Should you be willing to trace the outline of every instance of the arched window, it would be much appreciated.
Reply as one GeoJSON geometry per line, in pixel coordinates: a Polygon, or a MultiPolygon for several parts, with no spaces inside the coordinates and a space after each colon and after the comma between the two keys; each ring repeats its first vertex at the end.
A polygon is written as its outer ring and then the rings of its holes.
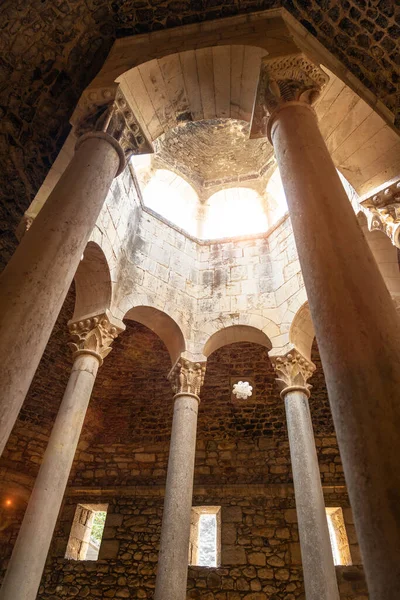
{"type": "Polygon", "coordinates": [[[204,226],[204,237],[208,239],[213,239],[260,233],[268,229],[268,219],[266,211],[266,207],[264,199],[254,190],[246,188],[231,188],[215,193],[208,201],[208,211],[204,226]]]}
{"type": "Polygon", "coordinates": [[[146,186],[143,193],[143,200],[145,205],[176,225],[191,234],[196,236],[197,230],[197,212],[199,203],[197,194],[188,182],[178,175],[170,171],[163,169],[159,169],[155,173],[146,186]]]}
{"type": "Polygon", "coordinates": [[[286,214],[288,210],[286,198],[283,187],[280,174],[278,167],[269,179],[266,189],[266,196],[268,205],[270,225],[272,225],[278,221],[282,217],[286,214]]]}

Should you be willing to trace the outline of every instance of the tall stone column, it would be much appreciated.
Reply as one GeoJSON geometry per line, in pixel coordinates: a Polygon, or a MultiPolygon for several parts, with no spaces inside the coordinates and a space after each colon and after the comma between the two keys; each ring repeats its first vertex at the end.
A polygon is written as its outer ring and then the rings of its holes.
{"type": "Polygon", "coordinates": [[[70,325],[73,342],[74,360],[71,374],[49,441],[28,505],[0,593],[0,600],[35,600],[39,587],[48,552],[80,435],[98,369],[111,349],[110,345],[121,329],[114,324],[110,318],[105,314],[70,325]]]}
{"type": "Polygon", "coordinates": [[[281,395],[285,405],[296,505],[303,570],[305,591],[307,600],[339,600],[339,595],[327,521],[319,468],[308,401],[310,394],[308,380],[315,368],[313,364],[308,362],[298,351],[294,350],[283,357],[271,357],[278,377],[277,381],[281,389],[281,395]]]}
{"type": "MultiPolygon", "coordinates": [[[[400,323],[392,300],[359,225],[318,127],[316,116],[311,106],[327,79],[325,73],[301,54],[263,62],[257,100],[267,116],[267,131],[274,148],[288,204],[295,239],[323,366],[331,406],[371,600],[391,600],[398,595],[400,587],[400,391],[400,323]]],[[[261,113],[256,109],[256,122],[261,113]]]]}
{"type": "Polygon", "coordinates": [[[91,106],[78,124],[77,131],[83,133],[78,141],[74,157],[21,242],[0,278],[0,455],[3,450],[26,395],[91,233],[110,187],[113,178],[123,171],[128,156],[132,153],[150,152],[150,148],[139,128],[122,95],[119,90],[115,99],[100,107],[91,106]]]}
{"type": "Polygon", "coordinates": [[[196,439],[198,406],[200,401],[198,394],[204,380],[205,364],[193,363],[185,359],[181,358],[171,373],[170,377],[174,393],[174,408],[164,505],[160,546],[156,581],[155,600],[185,600],[186,596],[190,531],[196,439]]]}

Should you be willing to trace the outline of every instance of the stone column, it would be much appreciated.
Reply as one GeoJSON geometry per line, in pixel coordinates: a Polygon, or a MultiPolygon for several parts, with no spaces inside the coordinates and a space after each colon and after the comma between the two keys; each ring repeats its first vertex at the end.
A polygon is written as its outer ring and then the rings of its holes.
{"type": "Polygon", "coordinates": [[[197,419],[200,389],[204,379],[205,369],[205,364],[193,363],[185,359],[181,358],[171,373],[170,377],[174,393],[174,410],[171,437],[163,516],[155,595],[155,600],[185,600],[186,596],[190,531],[196,439],[197,419]]]}
{"type": "Polygon", "coordinates": [[[202,239],[204,237],[204,233],[205,227],[208,211],[208,206],[207,202],[200,202],[200,200],[197,209],[197,230],[196,234],[198,238],[202,239]]]}
{"type": "MultiPolygon", "coordinates": [[[[398,595],[400,587],[400,437],[400,323],[392,300],[359,225],[318,127],[316,116],[311,106],[327,79],[326,74],[301,54],[278,59],[264,60],[258,93],[259,104],[267,116],[267,130],[274,148],[288,204],[295,239],[323,366],[331,406],[371,600],[391,600],[398,595]]],[[[254,126],[261,114],[258,109],[254,126]]]]}
{"type": "Polygon", "coordinates": [[[0,278],[0,456],[3,450],[28,390],[89,238],[114,177],[123,171],[127,157],[132,153],[150,152],[149,146],[141,132],[120,91],[115,98],[107,105],[92,107],[78,125],[77,130],[83,134],[79,139],[74,157],[27,232],[0,278]]]}
{"type": "Polygon", "coordinates": [[[285,403],[288,433],[298,522],[305,590],[307,600],[339,600],[337,581],[326,515],[318,461],[308,400],[310,393],[307,381],[315,369],[314,365],[301,356],[299,352],[294,350],[283,357],[271,357],[278,377],[277,381],[281,389],[281,396],[285,403]]]}
{"type": "Polygon", "coordinates": [[[0,600],[35,600],[37,595],[43,571],[66,486],[98,369],[111,349],[110,345],[121,329],[114,325],[105,314],[70,325],[73,340],[74,360],[71,374],[49,441],[28,505],[0,593],[0,600]]]}

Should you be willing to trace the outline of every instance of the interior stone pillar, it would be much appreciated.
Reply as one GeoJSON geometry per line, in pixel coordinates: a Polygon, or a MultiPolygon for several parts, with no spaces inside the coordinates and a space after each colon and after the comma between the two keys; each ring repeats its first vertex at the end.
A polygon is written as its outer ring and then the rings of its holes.
{"type": "Polygon", "coordinates": [[[28,505],[24,517],[3,584],[0,590],[0,600],[35,600],[37,595],[43,571],[71,468],[98,369],[111,349],[110,345],[121,329],[113,324],[110,319],[105,314],[70,325],[73,342],[74,361],[70,377],[28,505]]]}
{"type": "Polygon", "coordinates": [[[339,600],[339,595],[326,514],[318,461],[308,400],[310,394],[308,380],[315,368],[313,364],[308,362],[298,351],[294,350],[283,357],[272,357],[285,406],[298,522],[306,600],[339,600]]]}
{"type": "Polygon", "coordinates": [[[77,131],[83,133],[79,139],[74,157],[27,232],[0,278],[0,456],[3,450],[28,390],[89,238],[114,177],[123,171],[127,157],[132,153],[150,152],[150,148],[119,90],[116,98],[102,107],[92,106],[77,125],[77,131]]]}
{"type": "Polygon", "coordinates": [[[264,60],[258,94],[259,102],[268,118],[268,132],[274,148],[288,204],[295,239],[323,366],[331,406],[371,600],[391,600],[398,595],[400,587],[400,398],[400,323],[392,300],[359,225],[321,134],[311,104],[328,78],[326,74],[302,55],[264,60]]]}
{"type": "Polygon", "coordinates": [[[197,229],[196,233],[197,237],[201,239],[204,238],[205,225],[207,220],[208,210],[209,206],[208,206],[207,202],[201,202],[199,201],[197,209],[197,218],[196,216],[197,223],[197,229]]]}
{"type": "Polygon", "coordinates": [[[155,600],[185,600],[186,596],[193,484],[196,441],[197,419],[200,389],[204,379],[205,364],[193,363],[185,359],[181,358],[171,373],[170,377],[174,392],[174,409],[163,514],[161,537],[156,581],[155,600]]]}

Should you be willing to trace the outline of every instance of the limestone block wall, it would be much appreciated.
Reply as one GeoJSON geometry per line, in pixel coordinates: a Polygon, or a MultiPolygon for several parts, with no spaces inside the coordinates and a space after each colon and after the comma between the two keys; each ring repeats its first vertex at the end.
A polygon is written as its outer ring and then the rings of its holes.
{"type": "Polygon", "coordinates": [[[185,338],[188,352],[195,358],[202,358],[205,343],[213,333],[232,325],[250,325],[264,331],[277,353],[288,345],[290,326],[296,312],[306,299],[301,273],[289,218],[285,217],[265,234],[207,242],[195,240],[148,209],[144,208],[140,202],[130,170],[126,171],[114,182],[91,238],[101,247],[108,261],[112,284],[112,313],[122,320],[130,309],[136,306],[151,306],[166,313],[178,324],[185,338]]]}
{"type": "Polygon", "coordinates": [[[289,343],[289,328],[296,312],[305,301],[306,297],[290,221],[287,215],[271,230],[264,235],[260,235],[241,240],[221,240],[217,242],[203,245],[200,250],[200,282],[197,326],[199,330],[199,349],[211,334],[225,326],[241,324],[254,326],[264,331],[271,341],[273,348],[279,350],[289,343]]]}
{"type": "Polygon", "coordinates": [[[193,335],[198,283],[197,252],[197,244],[177,229],[173,228],[150,212],[143,210],[137,203],[138,209],[137,229],[135,235],[126,238],[126,242],[121,254],[119,264],[118,281],[115,287],[114,304],[114,313],[122,319],[130,309],[136,306],[150,306],[162,311],[173,318],[181,329],[188,342],[193,335]]]}
{"type": "MultiPolygon", "coordinates": [[[[91,241],[97,243],[104,253],[109,269],[112,286],[111,310],[116,317],[123,319],[132,308],[138,306],[151,306],[167,314],[177,323],[186,341],[186,348],[192,358],[203,359],[204,344],[214,333],[232,325],[250,325],[264,332],[271,342],[273,355],[289,350],[291,328],[298,312],[304,305],[307,299],[290,220],[287,214],[266,233],[238,238],[202,241],[197,240],[142,205],[132,171],[128,168],[114,182],[91,237],[91,241]]],[[[397,294],[400,283],[396,251],[389,239],[380,232],[373,232],[384,246],[385,256],[373,247],[375,257],[392,294],[397,294]],[[390,277],[387,276],[389,254],[390,258],[390,277]]],[[[367,231],[368,240],[372,234],[367,231]]]]}
{"type": "MultiPolygon", "coordinates": [[[[207,600],[291,600],[304,598],[301,563],[293,489],[289,486],[273,486],[195,488],[193,506],[221,506],[221,566],[217,568],[189,567],[188,598],[207,600]]],[[[93,502],[109,502],[106,524],[98,562],[64,560],[65,549],[77,501],[83,501],[83,496],[69,497],[61,514],[52,548],[38,596],[38,600],[54,600],[60,598],[152,598],[154,593],[156,566],[162,514],[162,489],[156,487],[155,488],[120,489],[112,498],[103,492],[91,498],[93,502]]],[[[367,600],[367,593],[361,569],[356,567],[340,567],[337,572],[344,600],[367,600]]],[[[325,488],[326,504],[345,507],[345,519],[349,512],[347,495],[340,489],[325,488]]]]}

